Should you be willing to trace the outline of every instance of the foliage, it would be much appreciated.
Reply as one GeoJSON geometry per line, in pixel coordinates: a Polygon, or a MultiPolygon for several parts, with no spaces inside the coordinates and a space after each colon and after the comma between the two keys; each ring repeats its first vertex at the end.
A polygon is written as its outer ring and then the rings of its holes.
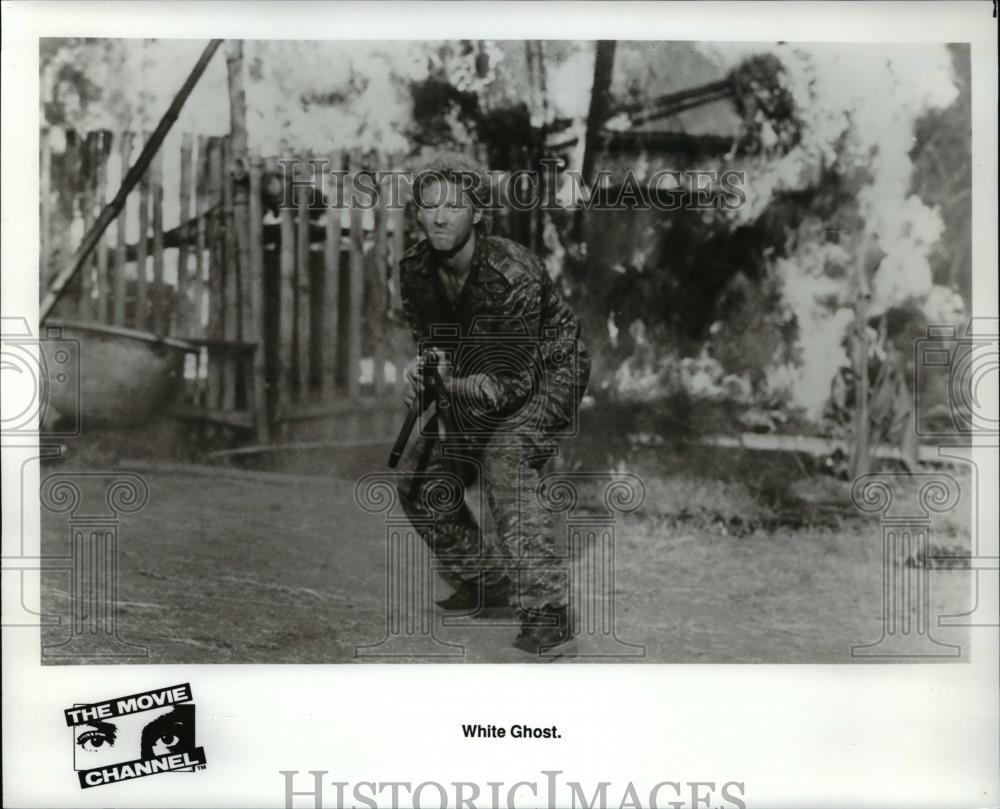
{"type": "Polygon", "coordinates": [[[114,79],[131,68],[129,50],[122,40],[75,38],[42,38],[39,45],[40,67],[40,117],[45,124],[64,128],[87,129],[106,126],[113,121],[124,121],[126,125],[133,119],[135,98],[130,94],[128,86],[114,79]]]}
{"type": "Polygon", "coordinates": [[[772,60],[744,63],[758,76],[767,65],[776,71],[765,97],[780,99],[769,108],[759,104],[744,120],[749,129],[733,158],[748,171],[749,204],[731,215],[736,223],[756,222],[783,197],[793,194],[802,208],[788,228],[788,237],[767,262],[766,273],[781,282],[783,307],[797,326],[797,362],[774,362],[768,376],[813,417],[819,417],[839,369],[850,365],[844,343],[859,289],[855,277],[871,287],[870,314],[877,317],[893,309],[941,309],[941,301],[955,302],[934,286],[929,260],[944,231],[940,211],[910,190],[913,168],[909,155],[914,132],[925,116],[940,112],[938,120],[961,121],[961,110],[945,108],[961,94],[953,84],[949,53],[943,48],[894,47],[884,48],[780,46],[774,49],[780,68],[772,60]]]}
{"type": "MultiPolygon", "coordinates": [[[[942,236],[933,246],[928,257],[935,284],[958,293],[965,302],[971,301],[971,173],[971,72],[968,46],[953,44],[948,46],[953,66],[953,79],[960,92],[949,107],[930,109],[917,120],[914,130],[914,145],[910,155],[914,165],[912,191],[923,201],[939,210],[944,229],[942,236]]],[[[944,301],[928,301],[931,319],[947,320],[948,304],[944,301]]]]}
{"type": "Polygon", "coordinates": [[[411,77],[425,75],[425,43],[404,41],[368,42],[266,40],[247,43],[249,81],[247,88],[250,139],[265,153],[313,151],[323,154],[334,149],[379,148],[385,151],[406,151],[409,145],[404,132],[413,112],[408,90],[411,77]]]}
{"type": "MultiPolygon", "coordinates": [[[[748,398],[768,413],[777,405],[801,409],[814,424],[825,417],[828,429],[843,435],[850,425],[853,380],[847,342],[859,293],[871,287],[869,365],[875,438],[900,436],[912,371],[899,361],[908,348],[900,343],[929,320],[957,321],[963,313],[959,282],[968,259],[968,83],[962,72],[968,48],[929,46],[708,46],[734,87],[734,106],[743,124],[730,154],[706,167],[745,171],[748,204],[731,212],[670,212],[622,250],[623,261],[608,294],[614,374],[608,386],[624,399],[666,402],[679,393],[707,403],[728,388],[735,403],[748,398]],[[679,371],[687,365],[702,369],[693,386],[679,371]],[[903,318],[908,328],[890,326],[903,318]]],[[[582,283],[601,296],[591,277],[582,283]]]]}
{"type": "Polygon", "coordinates": [[[730,77],[733,84],[733,103],[744,124],[744,132],[738,142],[738,149],[741,154],[767,153],[772,154],[786,154],[800,142],[802,137],[801,121],[796,113],[796,103],[789,89],[785,70],[779,58],[773,54],[767,53],[749,57],[730,72],[730,77]]]}

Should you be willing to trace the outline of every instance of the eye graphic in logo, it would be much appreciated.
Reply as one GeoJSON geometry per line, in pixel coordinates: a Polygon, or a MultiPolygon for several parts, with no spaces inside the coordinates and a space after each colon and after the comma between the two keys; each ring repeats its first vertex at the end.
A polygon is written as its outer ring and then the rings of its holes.
{"type": "Polygon", "coordinates": [[[76,741],[77,745],[86,752],[98,752],[103,748],[109,748],[114,746],[117,735],[117,726],[113,723],[101,721],[96,721],[89,726],[82,726],[76,741]]]}
{"type": "Polygon", "coordinates": [[[195,748],[194,704],[180,704],[162,708],[100,720],[93,720],[74,727],[74,763],[76,770],[86,770],[122,762],[190,752],[195,748]]]}

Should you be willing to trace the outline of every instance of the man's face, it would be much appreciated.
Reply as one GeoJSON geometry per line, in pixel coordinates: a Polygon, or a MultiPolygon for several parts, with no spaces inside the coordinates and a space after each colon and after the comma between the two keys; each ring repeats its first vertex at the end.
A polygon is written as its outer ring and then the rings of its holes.
{"type": "Polygon", "coordinates": [[[436,252],[453,253],[462,247],[472,235],[475,225],[481,220],[482,212],[471,204],[459,186],[452,182],[444,180],[431,179],[422,184],[417,217],[419,224],[426,234],[431,246],[436,252]]]}

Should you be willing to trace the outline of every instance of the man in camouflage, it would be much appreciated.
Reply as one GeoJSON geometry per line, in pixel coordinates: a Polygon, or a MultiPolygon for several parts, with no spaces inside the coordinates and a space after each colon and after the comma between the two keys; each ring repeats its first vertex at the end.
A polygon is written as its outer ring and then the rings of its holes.
{"type": "MultiPolygon", "coordinates": [[[[409,463],[414,472],[398,486],[402,505],[415,525],[433,526],[422,533],[456,591],[438,604],[449,611],[513,605],[521,617],[521,631],[513,645],[528,652],[543,651],[569,641],[567,553],[556,545],[551,515],[538,500],[538,487],[544,466],[558,451],[558,434],[577,422],[574,415],[588,383],[590,363],[577,320],[538,258],[520,244],[488,234],[485,176],[474,163],[458,155],[440,158],[417,175],[414,186],[418,222],[425,237],[401,259],[400,288],[404,315],[419,348],[433,347],[452,415],[448,434],[438,437],[434,416],[411,447],[409,463]],[[460,481],[461,492],[479,478],[497,528],[496,543],[484,537],[467,503],[445,505],[431,494],[437,484],[460,481]]],[[[411,396],[428,395],[418,359],[407,368],[411,396]]]]}

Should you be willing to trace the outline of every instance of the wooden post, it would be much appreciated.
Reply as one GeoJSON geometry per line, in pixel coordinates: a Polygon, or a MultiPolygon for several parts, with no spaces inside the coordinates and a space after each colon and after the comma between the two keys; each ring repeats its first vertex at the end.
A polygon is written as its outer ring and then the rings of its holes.
{"type": "MultiPolygon", "coordinates": [[[[401,275],[401,269],[400,260],[404,250],[405,235],[404,231],[405,221],[405,212],[401,210],[390,211],[393,230],[391,235],[392,253],[391,263],[392,281],[392,294],[389,305],[390,311],[397,312],[401,307],[400,293],[401,275]]],[[[410,355],[405,353],[399,355],[400,348],[396,340],[397,347],[393,360],[396,372],[395,388],[396,394],[402,394],[406,387],[404,371],[410,359],[410,355]]],[[[407,346],[410,338],[407,334],[407,346]]]]}
{"type": "MultiPolygon", "coordinates": [[[[150,299],[147,281],[147,243],[149,224],[149,195],[150,187],[149,172],[144,172],[139,183],[139,233],[137,242],[136,265],[137,278],[136,289],[136,311],[135,328],[147,331],[150,327],[150,299]]],[[[148,141],[149,133],[144,133],[144,142],[148,141]]]]}
{"type": "MultiPolygon", "coordinates": [[[[385,384],[386,342],[388,335],[387,323],[388,305],[388,223],[386,207],[386,197],[388,192],[384,184],[379,188],[374,215],[374,248],[370,253],[369,271],[371,274],[373,295],[369,313],[372,319],[373,347],[373,385],[375,398],[381,401],[385,394],[385,384]]],[[[386,162],[382,155],[376,153],[375,160],[376,171],[382,170],[386,162]]]]}
{"type": "MultiPolygon", "coordinates": [[[[616,40],[600,40],[595,43],[595,54],[594,75],[587,121],[582,169],[581,173],[583,182],[589,187],[593,182],[596,159],[601,133],[607,120],[610,108],[610,88],[613,75],[616,40]]],[[[575,238],[581,240],[583,233],[583,220],[584,210],[582,206],[576,213],[574,224],[575,238]]]]}
{"type": "Polygon", "coordinates": [[[870,471],[871,460],[870,451],[870,431],[868,361],[869,347],[867,326],[870,291],[866,267],[871,238],[867,227],[859,245],[859,254],[855,263],[854,289],[855,293],[855,318],[853,328],[853,362],[856,378],[854,432],[849,471],[850,479],[856,479],[870,471]]]}
{"type": "Polygon", "coordinates": [[[47,128],[42,131],[40,138],[40,179],[39,190],[40,212],[39,276],[39,289],[43,296],[47,288],[52,268],[51,225],[52,198],[51,193],[51,151],[50,132],[47,128]]]}
{"type": "Polygon", "coordinates": [[[549,113],[547,98],[547,81],[542,40],[526,40],[526,46],[531,86],[530,127],[530,141],[529,167],[536,175],[538,182],[536,189],[536,202],[530,214],[530,248],[537,253],[543,248],[544,226],[544,210],[540,200],[545,192],[543,184],[546,179],[542,173],[542,161],[545,145],[545,128],[548,123],[549,113]]]}
{"type": "MultiPolygon", "coordinates": [[[[296,277],[297,353],[297,383],[301,401],[305,402],[309,400],[310,384],[311,304],[310,251],[310,224],[309,195],[304,187],[299,187],[297,191],[296,277]]],[[[295,176],[303,183],[308,179],[301,160],[296,162],[295,176]]]]}
{"type": "Polygon", "coordinates": [[[233,39],[227,42],[226,47],[227,77],[230,105],[231,136],[233,153],[237,160],[249,160],[248,147],[248,135],[246,123],[246,102],[243,75],[243,40],[233,39]]]}
{"type": "Polygon", "coordinates": [[[287,411],[288,405],[291,399],[296,378],[294,365],[295,359],[295,229],[291,207],[281,206],[280,211],[280,286],[279,349],[280,375],[279,408],[283,416],[287,411]]]}
{"type": "MultiPolygon", "coordinates": [[[[209,235],[210,250],[207,282],[209,301],[209,309],[206,336],[208,340],[218,342],[224,340],[225,287],[224,210],[222,196],[222,138],[212,137],[208,141],[208,202],[211,212],[211,227],[209,235]]],[[[208,350],[207,398],[210,410],[222,407],[223,380],[221,352],[210,346],[208,350]]]]}
{"type": "MultiPolygon", "coordinates": [[[[81,209],[85,233],[90,231],[95,220],[94,209],[95,205],[97,165],[98,160],[100,132],[95,130],[87,133],[85,140],[81,174],[81,209]]],[[[93,255],[89,255],[81,265],[78,304],[80,317],[87,322],[94,319],[96,311],[93,298],[94,286],[95,263],[93,255]]]]}
{"type": "MultiPolygon", "coordinates": [[[[364,270],[364,245],[363,210],[356,204],[357,200],[350,199],[350,250],[349,259],[350,281],[349,293],[350,307],[350,326],[348,336],[348,344],[347,393],[352,398],[360,397],[360,372],[363,302],[364,270]]],[[[360,151],[354,150],[351,154],[349,170],[352,180],[348,189],[356,187],[355,179],[361,169],[360,151]]]]}
{"type": "MultiPolygon", "coordinates": [[[[387,211],[387,219],[389,226],[389,242],[390,262],[389,277],[391,282],[389,295],[388,308],[393,311],[397,310],[400,306],[400,276],[399,271],[401,258],[405,249],[405,211],[403,207],[408,201],[401,196],[398,200],[390,200],[396,203],[395,207],[387,211]]],[[[392,155],[389,160],[395,172],[402,163],[399,155],[392,155]]]]}
{"type": "MultiPolygon", "coordinates": [[[[51,285],[55,269],[68,263],[72,254],[73,246],[70,241],[70,233],[75,214],[76,162],[77,150],[76,133],[68,129],[65,133],[65,147],[63,152],[52,156],[52,177],[50,191],[53,200],[52,217],[49,232],[49,241],[51,256],[51,264],[48,270],[44,285],[39,286],[43,299],[51,285]]],[[[68,310],[72,302],[68,295],[63,300],[64,311],[68,310]]]]}
{"type": "MultiPolygon", "coordinates": [[[[543,100],[540,87],[543,81],[540,74],[543,67],[540,56],[536,49],[536,40],[525,40],[525,54],[528,71],[528,81],[529,89],[527,103],[529,117],[528,168],[533,170],[539,143],[539,129],[544,125],[543,112],[543,100]]],[[[535,211],[533,210],[531,216],[532,223],[531,228],[532,240],[528,243],[532,250],[537,249],[534,241],[535,229],[535,211]]]]}
{"type": "MultiPolygon", "coordinates": [[[[391,250],[390,270],[392,282],[388,309],[396,313],[401,307],[400,291],[401,287],[401,259],[405,249],[405,210],[402,206],[409,200],[401,198],[397,201],[400,207],[389,211],[389,220],[392,224],[392,231],[390,236],[391,250]]],[[[411,356],[393,356],[396,373],[395,390],[398,395],[402,395],[407,385],[404,375],[404,371],[411,356]]],[[[404,164],[404,160],[397,154],[393,161],[394,168],[401,168],[404,164]]]]}
{"type": "Polygon", "coordinates": [[[249,267],[249,281],[247,287],[250,300],[250,319],[247,324],[251,338],[257,343],[253,358],[253,405],[255,417],[256,438],[259,444],[268,443],[270,431],[270,415],[268,409],[268,394],[265,375],[265,343],[263,297],[263,283],[264,269],[261,191],[261,163],[258,157],[249,162],[249,190],[247,224],[249,267]]]}
{"type": "MultiPolygon", "coordinates": [[[[339,304],[342,208],[333,206],[332,202],[340,200],[338,190],[334,187],[325,214],[324,279],[323,364],[323,389],[324,399],[333,399],[336,395],[336,369],[338,353],[339,304]]],[[[333,153],[330,158],[330,172],[339,172],[343,166],[343,155],[339,151],[333,153]]],[[[343,183],[343,177],[335,173],[330,176],[333,183],[343,183]]]]}
{"type": "Polygon", "coordinates": [[[237,288],[239,302],[236,334],[238,340],[255,342],[257,346],[250,369],[241,364],[241,370],[247,391],[247,409],[254,411],[257,440],[265,440],[268,432],[264,367],[263,315],[260,304],[263,280],[263,249],[261,228],[260,179],[259,166],[256,176],[256,189],[251,189],[252,182],[246,118],[246,101],[243,76],[243,40],[228,40],[226,50],[227,71],[230,108],[231,153],[229,186],[232,194],[232,220],[237,249],[239,282],[237,288]]]}
{"type": "Polygon", "coordinates": [[[169,334],[170,328],[169,302],[164,277],[163,201],[162,156],[162,151],[158,151],[152,160],[149,171],[152,200],[152,243],[153,261],[152,329],[155,334],[163,335],[169,334]]]}
{"type": "Polygon", "coordinates": [[[607,119],[610,108],[610,90],[613,74],[616,40],[602,40],[595,43],[595,53],[594,76],[588,114],[582,170],[582,178],[586,184],[592,183],[597,149],[601,132],[607,119]]]}
{"type": "Polygon", "coordinates": [[[248,174],[249,155],[246,122],[246,102],[243,81],[243,44],[241,40],[228,40],[226,44],[227,73],[230,102],[230,136],[228,140],[227,180],[233,240],[235,250],[234,263],[236,270],[235,300],[239,302],[235,311],[235,339],[242,341],[246,332],[249,304],[248,284],[249,272],[248,174]]]}
{"type": "MultiPolygon", "coordinates": [[[[178,246],[176,301],[176,318],[175,333],[180,336],[186,336],[189,332],[191,316],[191,304],[188,291],[189,279],[189,244],[190,234],[186,233],[178,246]]],[[[191,218],[191,205],[192,161],[193,139],[191,133],[183,133],[180,156],[180,204],[179,221],[186,228],[191,218]]]]}
{"type": "MultiPolygon", "coordinates": [[[[96,274],[95,281],[96,301],[96,319],[101,323],[109,323],[109,298],[111,294],[108,271],[108,248],[107,239],[103,235],[95,247],[96,259],[96,274]]],[[[98,210],[103,209],[106,203],[107,173],[112,137],[111,132],[104,130],[99,133],[97,154],[95,160],[95,200],[98,210]]]]}
{"type": "MultiPolygon", "coordinates": [[[[117,221],[116,243],[113,266],[113,310],[112,321],[114,325],[123,326],[125,322],[126,276],[127,252],[127,226],[129,209],[127,199],[123,201],[117,221]]],[[[122,132],[119,144],[119,155],[122,177],[127,172],[130,161],[133,136],[131,132],[122,132]]]]}
{"type": "MultiPolygon", "coordinates": [[[[71,234],[73,224],[77,215],[82,144],[76,132],[68,129],[65,134],[66,140],[66,148],[61,157],[54,181],[58,202],[58,220],[51,233],[52,245],[56,258],[55,267],[63,266],[71,261],[75,246],[72,241],[71,234]]],[[[61,312],[66,316],[72,318],[76,313],[75,287],[79,282],[79,278],[75,278],[71,284],[67,284],[67,289],[70,293],[63,298],[61,312]]],[[[42,291],[43,296],[50,294],[54,279],[50,273],[46,289],[42,291]]]]}
{"type": "MultiPolygon", "coordinates": [[[[252,266],[251,255],[251,233],[249,195],[249,154],[241,159],[237,159],[233,165],[242,167],[235,170],[241,177],[231,179],[234,187],[234,207],[233,222],[239,260],[238,290],[239,306],[237,325],[237,339],[242,342],[257,343],[259,349],[263,351],[257,320],[258,306],[254,305],[255,286],[260,287],[263,282],[263,258],[257,269],[252,266]]],[[[252,360],[245,354],[240,366],[246,397],[246,409],[254,410],[255,395],[253,388],[256,383],[252,360]]]]}
{"type": "MultiPolygon", "coordinates": [[[[222,140],[222,174],[221,178],[223,206],[224,260],[223,339],[228,342],[237,342],[241,339],[239,317],[240,313],[239,256],[234,230],[233,187],[231,168],[233,162],[231,140],[227,137],[222,140]]],[[[238,384],[237,361],[238,356],[224,351],[219,353],[223,366],[223,409],[229,411],[236,409],[236,393],[238,384]]]]}
{"type": "Polygon", "coordinates": [[[209,171],[207,138],[199,135],[197,143],[198,150],[196,168],[195,207],[196,227],[195,275],[193,285],[193,307],[196,336],[205,336],[207,309],[205,297],[207,290],[206,278],[207,264],[205,260],[208,243],[208,211],[207,188],[209,171]]]}

